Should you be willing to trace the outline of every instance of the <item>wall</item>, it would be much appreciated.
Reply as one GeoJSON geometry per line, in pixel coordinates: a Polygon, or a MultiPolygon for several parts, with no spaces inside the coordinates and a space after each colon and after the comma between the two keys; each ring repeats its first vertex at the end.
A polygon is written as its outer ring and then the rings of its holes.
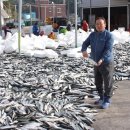
{"type": "MultiPolygon", "coordinates": [[[[107,7],[108,6],[108,2],[109,0],[91,0],[91,6],[94,8],[103,7],[107,7]]],[[[111,7],[125,6],[129,5],[128,4],[128,0],[110,0],[111,5],[111,7]]],[[[80,5],[84,8],[90,8],[90,0],[82,0],[84,2],[80,5]]]]}
{"type": "MultiPolygon", "coordinates": [[[[36,5],[38,5],[37,8],[40,4],[40,19],[42,21],[46,21],[44,20],[48,17],[54,18],[52,17],[66,17],[66,4],[54,4],[56,3],[52,4],[49,4],[49,0],[36,0],[36,5]]],[[[39,12],[38,8],[37,10],[37,14],[39,14],[38,12],[39,12]]]]}

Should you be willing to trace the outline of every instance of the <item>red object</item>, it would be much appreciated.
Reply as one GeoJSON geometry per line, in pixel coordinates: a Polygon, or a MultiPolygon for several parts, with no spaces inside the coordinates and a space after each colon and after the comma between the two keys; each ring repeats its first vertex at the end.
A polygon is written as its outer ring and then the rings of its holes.
{"type": "Polygon", "coordinates": [[[44,31],[41,31],[39,35],[42,36],[44,35],[44,31]]]}
{"type": "Polygon", "coordinates": [[[82,25],[82,29],[87,32],[89,27],[87,22],[85,21],[87,20],[84,20],[82,25]]]}

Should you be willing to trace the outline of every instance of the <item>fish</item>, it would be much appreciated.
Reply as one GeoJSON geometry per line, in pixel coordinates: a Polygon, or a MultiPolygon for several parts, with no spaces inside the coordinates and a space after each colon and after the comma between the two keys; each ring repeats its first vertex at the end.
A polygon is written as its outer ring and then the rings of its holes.
{"type": "Polygon", "coordinates": [[[8,125],[6,126],[0,126],[0,130],[7,130],[12,129],[16,129],[18,127],[15,125],[9,125],[11,126],[8,125]]]}
{"type": "MultiPolygon", "coordinates": [[[[56,59],[29,57],[24,55],[20,55],[16,52],[8,54],[5,53],[0,56],[1,63],[0,64],[0,129],[28,129],[32,129],[33,123],[36,128],[34,129],[45,130],[49,129],[52,130],[60,129],[58,130],[82,130],[84,129],[89,130],[93,129],[91,125],[95,121],[95,117],[98,113],[97,109],[91,104],[87,103],[87,99],[85,102],[85,97],[90,98],[97,98],[98,96],[96,91],[96,87],[94,81],[94,74],[93,67],[96,63],[89,59],[84,61],[80,58],[74,58],[61,55],[56,59]]],[[[127,44],[116,45],[113,47],[114,53],[114,67],[115,71],[113,77],[115,81],[124,80],[130,80],[130,64],[129,60],[130,54],[129,50],[130,48],[130,43],[125,43],[127,44]]],[[[58,49],[55,50],[59,55],[62,50],[60,47],[59,51],[58,49]]],[[[67,49],[66,47],[62,49],[67,49]]],[[[117,89],[119,87],[114,87],[117,89]]]]}

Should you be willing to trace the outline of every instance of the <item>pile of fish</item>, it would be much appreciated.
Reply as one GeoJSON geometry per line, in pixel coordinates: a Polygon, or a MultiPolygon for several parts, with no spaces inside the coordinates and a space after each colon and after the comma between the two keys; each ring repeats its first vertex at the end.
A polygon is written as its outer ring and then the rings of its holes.
{"type": "MultiPolygon", "coordinates": [[[[91,124],[92,124],[94,120],[94,116],[97,114],[97,110],[90,104],[85,101],[86,98],[94,98],[98,97],[96,91],[94,83],[93,66],[89,61],[84,61],[80,58],[73,58],[62,55],[60,55],[61,48],[57,49],[57,53],[59,53],[59,57],[57,59],[41,58],[29,57],[15,53],[8,54],[4,54],[0,56],[0,130],[35,130],[92,130],[91,124]]],[[[115,80],[130,79],[130,63],[129,59],[130,55],[130,43],[122,44],[115,45],[114,49],[115,59],[115,69],[114,78],[115,80]]]]}
{"type": "Polygon", "coordinates": [[[114,77],[113,75],[115,81],[116,80],[130,80],[130,43],[128,42],[124,43],[126,44],[118,43],[120,44],[115,44],[114,47],[114,56],[115,66],[114,69],[115,67],[114,77]]]}
{"type": "MultiPolygon", "coordinates": [[[[94,96],[90,92],[95,89],[93,78],[93,71],[92,67],[88,68],[83,63],[82,59],[70,58],[62,56],[57,59],[38,58],[30,57],[25,57],[24,55],[20,55],[15,53],[5,54],[0,56],[0,102],[0,129],[13,129],[24,130],[28,129],[47,130],[90,130],[94,119],[94,115],[97,114],[97,110],[93,109],[93,105],[85,103],[85,98],[86,96],[90,97],[94,96]]],[[[88,66],[92,66],[88,62],[88,66]]]]}

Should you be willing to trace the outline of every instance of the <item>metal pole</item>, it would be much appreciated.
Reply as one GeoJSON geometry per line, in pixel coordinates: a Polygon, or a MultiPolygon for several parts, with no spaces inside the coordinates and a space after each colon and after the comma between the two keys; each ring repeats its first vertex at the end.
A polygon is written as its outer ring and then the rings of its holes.
{"type": "Polygon", "coordinates": [[[70,22],[70,18],[69,15],[70,11],[69,0],[67,2],[67,13],[68,19],[70,22]]]}
{"type": "Polygon", "coordinates": [[[46,5],[45,8],[45,17],[44,22],[46,22],[46,5]]]}
{"type": "Polygon", "coordinates": [[[18,22],[19,20],[18,31],[18,45],[19,53],[20,55],[20,51],[21,37],[21,20],[22,16],[21,18],[22,14],[22,0],[19,0],[19,18],[18,22]]]}
{"type": "Polygon", "coordinates": [[[40,22],[40,0],[38,0],[38,18],[40,22]]]}
{"type": "MultiPolygon", "coordinates": [[[[55,14],[55,2],[53,5],[53,20],[54,20],[55,14]]],[[[54,21],[53,21],[53,22],[54,22],[54,21]]]]}
{"type": "MultiPolygon", "coordinates": [[[[38,0],[38,13],[39,23],[41,19],[40,15],[41,14],[40,10],[41,12],[40,7],[40,0],[38,0]]],[[[39,26],[39,33],[40,31],[40,24],[39,26]]]]}
{"type": "Polygon", "coordinates": [[[30,26],[32,26],[32,12],[31,3],[30,6],[30,26]]]}
{"type": "Polygon", "coordinates": [[[82,21],[83,18],[83,2],[84,1],[80,0],[80,5],[81,3],[80,10],[80,15],[82,21]]]}
{"type": "Polygon", "coordinates": [[[77,0],[75,0],[75,46],[77,49],[77,0]]]}
{"type": "Polygon", "coordinates": [[[17,19],[17,9],[15,4],[15,22],[17,19]]]}
{"type": "Polygon", "coordinates": [[[108,0],[108,29],[110,32],[110,0],[108,0]]]}
{"type": "Polygon", "coordinates": [[[53,16],[53,24],[54,22],[54,2],[52,2],[53,14],[52,18],[53,16]]]}
{"type": "Polygon", "coordinates": [[[127,29],[129,29],[129,24],[130,26],[129,22],[130,24],[130,15],[129,17],[130,11],[130,4],[128,2],[127,11],[127,29]]]}
{"type": "Polygon", "coordinates": [[[1,4],[1,0],[0,1],[0,34],[2,37],[2,17],[1,19],[2,14],[1,10],[2,6],[1,4]]]}
{"type": "Polygon", "coordinates": [[[91,0],[90,1],[90,22],[89,20],[90,24],[89,22],[90,26],[90,30],[91,30],[91,26],[92,14],[92,4],[91,0]]]}
{"type": "Polygon", "coordinates": [[[83,19],[83,7],[81,7],[81,19],[83,19]]]}

